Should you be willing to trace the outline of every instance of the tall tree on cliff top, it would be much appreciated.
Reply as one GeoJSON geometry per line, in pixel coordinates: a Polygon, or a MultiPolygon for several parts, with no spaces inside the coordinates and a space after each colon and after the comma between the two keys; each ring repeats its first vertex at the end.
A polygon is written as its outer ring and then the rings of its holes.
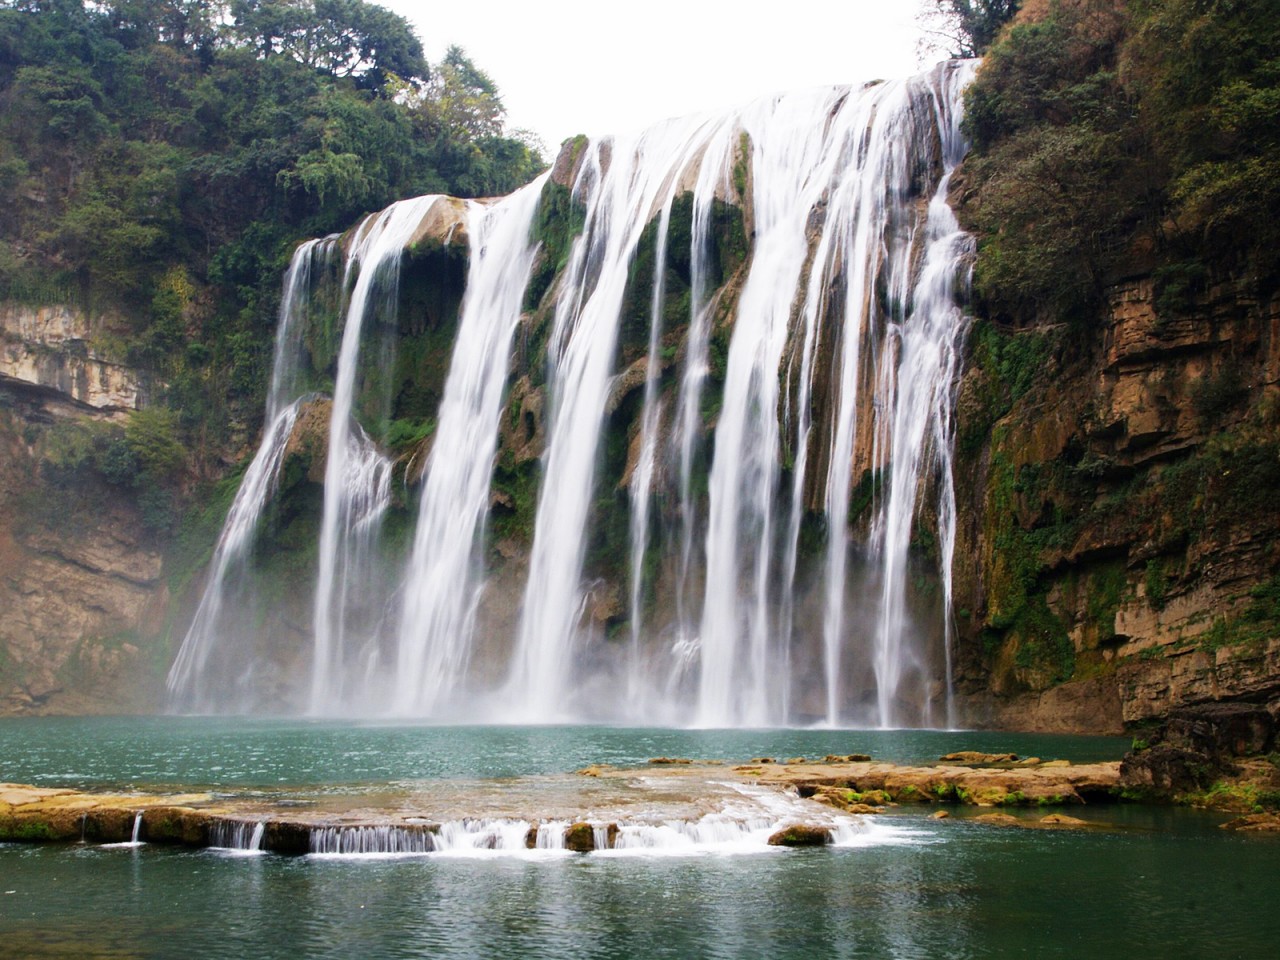
{"type": "Polygon", "coordinates": [[[1014,17],[1022,5],[1022,0],[933,0],[922,16],[922,25],[928,37],[930,46],[944,48],[949,56],[960,58],[982,57],[994,41],[1002,27],[1014,17]]]}
{"type": "Polygon", "coordinates": [[[354,79],[360,88],[382,91],[393,76],[405,80],[427,80],[429,73],[422,47],[407,20],[386,9],[363,0],[235,0],[230,7],[239,39],[253,48],[261,56],[285,55],[331,76],[354,79]]]}

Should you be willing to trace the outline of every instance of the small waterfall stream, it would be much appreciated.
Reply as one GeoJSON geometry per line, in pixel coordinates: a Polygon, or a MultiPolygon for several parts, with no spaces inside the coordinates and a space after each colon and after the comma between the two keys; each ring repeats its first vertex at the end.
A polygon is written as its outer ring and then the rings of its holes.
{"type": "Polygon", "coordinates": [[[440,197],[432,195],[403,201],[364,222],[347,252],[344,288],[354,278],[345,316],[330,418],[319,551],[319,567],[314,606],[314,648],[310,702],[311,712],[320,714],[341,700],[347,633],[348,595],[364,586],[368,556],[390,496],[390,465],[353,417],[358,360],[365,321],[378,310],[394,310],[402,252],[420,226],[427,211],[440,197]]]}
{"type": "MultiPolygon", "coordinates": [[[[723,114],[665,121],[635,138],[569,143],[556,171],[501,201],[446,204],[468,236],[468,266],[448,362],[422,478],[405,475],[411,537],[401,549],[381,529],[393,502],[392,460],[359,425],[361,346],[373,316],[394,321],[402,257],[441,197],[405,200],[366,220],[348,239],[316,566],[307,709],[317,714],[346,710],[433,719],[544,722],[601,719],[721,726],[764,726],[791,723],[901,725],[951,723],[951,564],[956,530],[951,458],[954,392],[966,323],[961,307],[973,247],[945,202],[953,171],[966,151],[960,131],[961,96],[974,65],[955,62],[908,80],[778,95],[723,114]],[[528,542],[490,542],[494,471],[508,426],[507,417],[537,415],[528,542]],[[558,215],[568,237],[547,281],[546,221],[558,215]],[[485,617],[481,605],[519,582],[507,615],[485,617]],[[932,597],[912,588],[920,570],[939,585],[932,597]]],[[[232,657],[226,616],[234,570],[248,570],[251,544],[298,418],[296,317],[305,315],[309,263],[338,249],[333,238],[300,249],[287,280],[266,430],[223,529],[205,593],[168,679],[176,705],[232,710],[209,659],[232,657]]]]}
{"type": "Polygon", "coordinates": [[[470,266],[467,289],[432,452],[427,463],[414,543],[405,581],[406,597],[400,626],[394,704],[397,713],[430,716],[460,691],[471,649],[482,537],[489,506],[489,493],[512,336],[520,318],[521,303],[536,250],[529,235],[543,182],[542,177],[504,201],[485,208],[469,206],[470,266]]]}
{"type": "Polygon", "coordinates": [[[223,634],[233,629],[225,622],[225,613],[232,608],[232,598],[246,574],[246,566],[263,510],[274,493],[286,447],[298,417],[300,402],[297,369],[314,265],[325,266],[337,248],[337,237],[303,242],[294,253],[284,280],[264,422],[266,426],[258,449],[249,465],[227,515],[210,566],[211,571],[195,615],[166,679],[170,700],[180,700],[197,709],[215,709],[226,704],[226,690],[207,687],[208,657],[223,634]]]}

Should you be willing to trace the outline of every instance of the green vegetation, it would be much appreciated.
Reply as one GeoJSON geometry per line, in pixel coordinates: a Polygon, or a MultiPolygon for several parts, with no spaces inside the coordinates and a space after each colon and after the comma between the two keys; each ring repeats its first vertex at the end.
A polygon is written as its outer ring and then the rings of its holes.
{"type": "Polygon", "coordinates": [[[438,191],[471,197],[506,192],[531,178],[544,165],[535,148],[504,133],[504,108],[492,80],[455,47],[432,69],[405,19],[364,0],[197,0],[181,3],[0,0],[0,205],[0,298],[40,303],[68,302],[109,319],[97,348],[159,376],[159,403],[181,413],[174,427],[194,472],[208,472],[237,425],[256,420],[269,362],[280,276],[290,249],[300,238],[346,229],[362,215],[404,196],[438,191]]]}
{"type": "MultiPolygon", "coordinates": [[[[1161,310],[1176,311],[1213,276],[1246,270],[1267,290],[1280,281],[1280,222],[1272,215],[1280,200],[1280,129],[1274,121],[1280,99],[1280,21],[1270,0],[1205,3],[1200,0],[1052,0],[998,34],[968,95],[967,123],[975,148],[967,167],[973,183],[963,214],[981,238],[974,285],[984,313],[1008,321],[1036,316],[1088,323],[1107,283],[1137,263],[1156,272],[1161,310]]],[[[949,3],[956,10],[988,5],[949,3]]]]}
{"type": "Polygon", "coordinates": [[[1042,376],[1053,351],[1055,339],[1051,333],[1033,330],[1020,331],[1003,329],[986,320],[976,320],[969,341],[970,364],[986,374],[975,382],[975,403],[963,411],[957,442],[961,452],[975,452],[986,442],[995,423],[1012,409],[1015,403],[1028,393],[1038,377],[1042,376]]]}
{"type": "Polygon", "coordinates": [[[934,0],[922,17],[925,32],[946,48],[949,56],[959,58],[979,57],[986,53],[1004,25],[1012,19],[1022,5],[1021,0],[934,0]]]}
{"type": "Polygon", "coordinates": [[[1253,783],[1220,780],[1213,783],[1204,791],[1186,794],[1178,798],[1180,802],[1192,806],[1233,812],[1258,813],[1280,809],[1280,790],[1265,789],[1253,783]]]}

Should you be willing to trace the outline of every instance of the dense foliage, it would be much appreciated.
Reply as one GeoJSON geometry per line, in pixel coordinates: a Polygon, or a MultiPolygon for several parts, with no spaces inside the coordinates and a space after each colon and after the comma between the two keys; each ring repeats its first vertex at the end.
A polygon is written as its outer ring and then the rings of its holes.
{"type": "Polygon", "coordinates": [[[945,47],[949,57],[968,58],[982,56],[989,49],[1004,25],[1012,19],[1022,5],[1022,0],[934,0],[924,11],[922,25],[931,41],[945,47]]]}
{"type": "Polygon", "coordinates": [[[1038,315],[1079,320],[1092,314],[1106,285],[1129,272],[1154,271],[1161,280],[1162,305],[1169,308],[1217,275],[1251,275],[1262,290],[1272,289],[1280,277],[1280,124],[1280,1],[1262,0],[1050,0],[1027,7],[991,48],[968,98],[968,125],[974,144],[965,214],[982,239],[976,277],[977,291],[992,315],[1006,319],[1038,315]]]}
{"type": "Polygon", "coordinates": [[[194,447],[217,449],[229,423],[255,417],[266,372],[282,267],[294,241],[347,228],[361,215],[405,196],[434,192],[473,196],[507,192],[531,178],[544,165],[535,147],[505,134],[503,105],[491,80],[456,47],[432,70],[406,20],[364,0],[0,0],[0,255],[0,299],[74,303],[111,318],[96,348],[152,371],[164,385],[158,399],[180,412],[181,435],[194,447]]]}

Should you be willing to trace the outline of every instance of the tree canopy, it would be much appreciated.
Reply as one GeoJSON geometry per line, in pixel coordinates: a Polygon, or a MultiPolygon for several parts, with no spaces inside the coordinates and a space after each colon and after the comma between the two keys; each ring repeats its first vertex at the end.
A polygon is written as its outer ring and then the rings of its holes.
{"type": "Polygon", "coordinates": [[[967,125],[973,141],[964,216],[981,237],[975,282],[990,311],[1010,317],[1036,314],[1081,318],[1093,313],[1106,286],[1127,273],[1154,271],[1165,307],[1219,276],[1249,276],[1264,294],[1280,281],[1280,82],[1280,0],[1048,0],[1017,19],[991,46],[967,98],[967,125]]]}
{"type": "Polygon", "coordinates": [[[456,47],[435,70],[425,62],[421,43],[403,18],[366,0],[0,0],[0,273],[0,297],[44,303],[70,301],[126,320],[100,347],[158,373],[187,429],[225,430],[228,421],[255,417],[264,381],[280,275],[290,248],[301,238],[346,229],[362,215],[403,197],[439,191],[469,197],[506,193],[530,179],[545,165],[535,146],[506,132],[503,103],[493,82],[456,47]]]}
{"type": "Polygon", "coordinates": [[[925,30],[935,43],[946,48],[949,56],[959,58],[972,58],[984,55],[996,39],[1003,26],[1012,20],[1022,5],[1022,0],[934,0],[922,18],[925,30]]]}

